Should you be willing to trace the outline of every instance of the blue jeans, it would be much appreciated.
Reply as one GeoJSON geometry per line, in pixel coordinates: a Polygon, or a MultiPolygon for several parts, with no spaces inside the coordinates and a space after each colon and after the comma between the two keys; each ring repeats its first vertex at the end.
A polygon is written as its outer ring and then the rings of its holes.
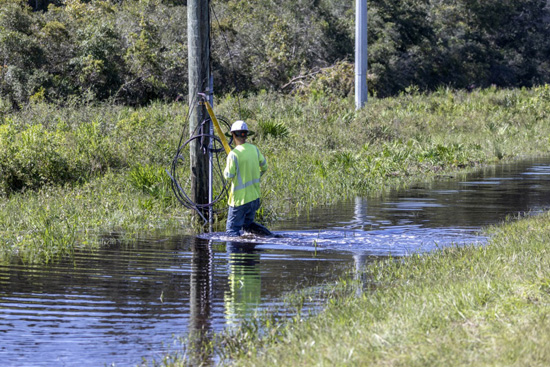
{"type": "Polygon", "coordinates": [[[226,235],[231,236],[241,236],[241,229],[256,232],[265,235],[271,235],[271,232],[266,228],[257,223],[254,222],[255,215],[260,206],[260,198],[253,201],[237,207],[229,206],[228,215],[226,226],[226,235]]]}

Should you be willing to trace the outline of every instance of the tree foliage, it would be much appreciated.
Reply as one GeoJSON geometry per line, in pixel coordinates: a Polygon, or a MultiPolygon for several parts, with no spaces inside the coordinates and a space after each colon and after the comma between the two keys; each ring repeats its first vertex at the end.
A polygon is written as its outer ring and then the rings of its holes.
{"type": "MultiPolygon", "coordinates": [[[[89,101],[110,99],[118,103],[143,104],[153,100],[173,100],[187,93],[187,13],[185,0],[0,0],[0,97],[15,107],[40,98],[61,103],[75,99],[89,101]]],[[[411,86],[424,90],[433,90],[442,85],[460,88],[495,86],[529,86],[548,82],[550,78],[550,15],[546,0],[369,0],[368,19],[369,67],[369,91],[383,97],[395,94],[411,86]]],[[[211,0],[212,69],[217,93],[258,91],[264,89],[304,91],[304,82],[319,84],[312,75],[319,75],[326,90],[337,90],[339,80],[350,80],[352,68],[341,66],[354,61],[354,3],[346,0],[211,0]],[[327,85],[328,80],[335,80],[335,85],[327,85]],[[332,78],[326,79],[328,67],[332,78]]]]}
{"type": "Polygon", "coordinates": [[[494,85],[506,87],[515,86],[527,86],[548,82],[550,78],[547,59],[550,48],[549,11],[546,0],[458,0],[454,1],[436,0],[410,0],[397,2],[382,0],[372,0],[369,33],[369,41],[373,46],[369,58],[372,73],[376,76],[375,90],[382,95],[393,94],[410,85],[415,85],[423,89],[434,89],[442,85],[460,88],[483,87],[494,85]]]}

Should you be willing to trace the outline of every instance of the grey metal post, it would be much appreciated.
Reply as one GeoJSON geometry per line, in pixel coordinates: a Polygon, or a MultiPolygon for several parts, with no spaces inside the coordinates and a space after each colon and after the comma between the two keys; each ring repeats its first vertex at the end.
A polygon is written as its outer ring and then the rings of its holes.
{"type": "MultiPolygon", "coordinates": [[[[204,93],[208,88],[210,72],[210,45],[209,32],[210,28],[209,9],[209,0],[188,0],[187,4],[188,12],[188,52],[189,104],[190,108],[189,125],[190,135],[202,134],[209,134],[209,126],[205,126],[203,132],[196,129],[207,118],[206,108],[198,103],[198,93],[204,93]]],[[[201,143],[201,139],[195,139],[190,147],[191,189],[191,200],[197,204],[208,204],[208,155],[204,148],[209,146],[208,140],[201,143]]]]}
{"type": "Polygon", "coordinates": [[[367,30],[367,0],[356,0],[356,22],[355,55],[355,97],[356,109],[362,108],[367,101],[368,97],[367,78],[367,57],[368,53],[367,30]]]}
{"type": "MultiPolygon", "coordinates": [[[[208,185],[208,202],[213,202],[213,175],[214,155],[212,151],[214,141],[212,138],[210,141],[209,148],[210,148],[209,152],[208,185]]],[[[208,94],[209,102],[212,107],[214,106],[213,95],[213,77],[214,76],[210,75],[209,80],[209,85],[208,94]]],[[[209,232],[212,232],[213,218],[213,208],[211,205],[208,212],[209,232]]],[[[213,123],[210,123],[209,133],[212,137],[214,134],[214,130],[213,123]]]]}

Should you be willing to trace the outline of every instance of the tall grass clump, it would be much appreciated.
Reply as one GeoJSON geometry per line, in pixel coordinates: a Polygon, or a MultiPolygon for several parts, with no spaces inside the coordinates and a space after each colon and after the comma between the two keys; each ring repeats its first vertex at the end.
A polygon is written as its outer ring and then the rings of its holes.
{"type": "Polygon", "coordinates": [[[129,176],[128,180],[134,188],[151,197],[149,201],[151,204],[155,201],[168,205],[172,205],[176,204],[175,198],[171,190],[171,180],[164,168],[162,166],[154,165],[144,165],[138,164],[131,168],[129,172],[129,176]]]}
{"type": "MultiPolygon", "coordinates": [[[[17,225],[22,231],[18,233],[11,233],[4,231],[1,241],[0,252],[0,259],[8,259],[16,257],[24,262],[37,263],[47,263],[58,258],[60,256],[71,254],[74,250],[77,238],[77,229],[76,222],[74,217],[43,206],[35,207],[24,206],[19,208],[23,213],[25,220],[17,225]]],[[[6,221],[18,221],[18,219],[13,218],[1,218],[6,221]]],[[[3,226],[9,225],[9,223],[3,223],[3,226]]]]}
{"type": "Polygon", "coordinates": [[[89,182],[75,187],[47,187],[34,192],[28,191],[22,194],[14,195],[8,200],[3,200],[0,204],[0,260],[21,260],[27,262],[48,262],[71,253],[78,247],[96,247],[102,244],[101,236],[106,233],[121,233],[129,239],[143,232],[171,231],[190,232],[193,225],[188,215],[182,211],[162,189],[158,189],[159,200],[141,187],[137,188],[133,187],[127,175],[115,174],[111,172],[89,182]]]}

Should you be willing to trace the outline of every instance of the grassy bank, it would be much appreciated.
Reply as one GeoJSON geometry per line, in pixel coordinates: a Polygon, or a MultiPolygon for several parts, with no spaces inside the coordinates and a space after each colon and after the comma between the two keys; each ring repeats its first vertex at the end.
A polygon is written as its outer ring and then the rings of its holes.
{"type": "MultiPolygon", "coordinates": [[[[352,280],[343,281],[327,293],[327,307],[321,314],[308,318],[297,317],[280,325],[269,325],[267,333],[260,333],[257,327],[245,327],[222,338],[220,355],[233,360],[231,365],[240,366],[507,366],[547,366],[550,362],[550,250],[550,213],[506,224],[489,229],[493,236],[488,246],[450,248],[422,256],[414,256],[398,260],[390,259],[370,264],[366,269],[362,282],[355,284],[363,290],[359,296],[352,280]]],[[[187,364],[181,360],[171,365],[187,364]]]]}
{"type": "Polygon", "coordinates": [[[83,106],[58,109],[50,105],[39,104],[28,106],[18,113],[2,115],[0,132],[0,259],[14,258],[29,262],[48,262],[73,251],[76,246],[99,246],[103,234],[114,231],[123,232],[131,236],[138,233],[177,228],[190,230],[189,216],[176,205],[164,168],[170,160],[180,135],[180,129],[187,111],[179,105],[153,105],[147,108],[137,109],[115,106],[83,106]]]}
{"type": "MultiPolygon", "coordinates": [[[[476,167],[518,157],[550,153],[550,87],[543,86],[531,89],[505,90],[489,89],[470,92],[442,90],[429,95],[416,94],[414,90],[392,99],[371,99],[367,108],[355,113],[353,101],[319,93],[309,96],[288,96],[266,93],[239,99],[229,97],[216,101],[216,112],[233,120],[239,118],[246,119],[257,133],[251,141],[260,147],[268,159],[270,169],[263,179],[263,208],[259,216],[266,222],[359,194],[372,195],[419,180],[428,180],[476,167]]],[[[94,234],[113,231],[129,233],[176,228],[193,233],[189,211],[180,206],[170,190],[169,180],[164,171],[170,165],[182,132],[187,135],[187,109],[180,104],[155,104],[142,108],[78,105],[63,108],[40,103],[28,105],[17,113],[2,112],[0,123],[0,256],[5,259],[15,255],[27,261],[44,262],[70,252],[77,246],[100,244],[94,234]]],[[[216,219],[223,225],[223,214],[216,219]]]]}

